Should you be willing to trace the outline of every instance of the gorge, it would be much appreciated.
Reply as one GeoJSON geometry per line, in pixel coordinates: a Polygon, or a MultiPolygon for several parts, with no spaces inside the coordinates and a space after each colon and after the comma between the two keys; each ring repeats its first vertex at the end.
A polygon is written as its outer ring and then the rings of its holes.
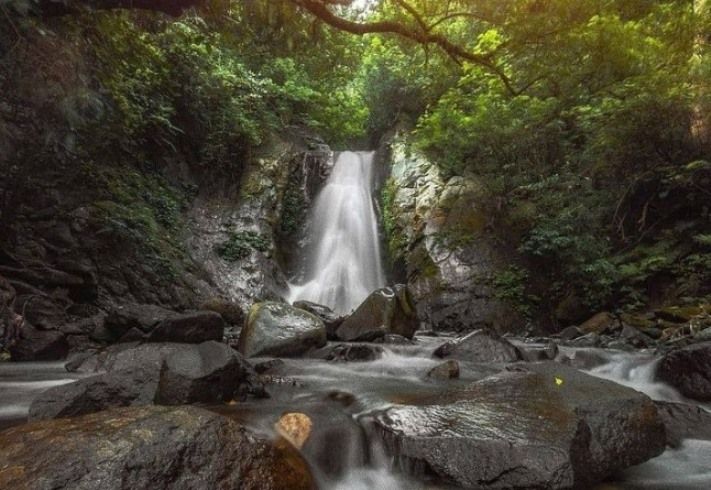
{"type": "Polygon", "coordinates": [[[0,3],[0,488],[333,490],[388,489],[705,489],[711,487],[711,182],[710,5],[700,1],[570,0],[340,0],[68,1],[10,0],[0,3]]]}

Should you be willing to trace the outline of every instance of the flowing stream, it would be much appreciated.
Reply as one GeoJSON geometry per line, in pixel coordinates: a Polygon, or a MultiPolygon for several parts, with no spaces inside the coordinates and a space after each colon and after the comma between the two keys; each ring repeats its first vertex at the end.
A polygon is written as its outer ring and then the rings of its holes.
{"type": "MultiPolygon", "coordinates": [[[[308,358],[284,360],[285,364],[279,371],[285,377],[276,379],[270,390],[272,398],[212,408],[271,437],[275,437],[274,423],[285,412],[306,412],[313,420],[318,438],[304,453],[312,467],[322,490],[343,490],[378,489],[397,490],[444,489],[449,487],[415,481],[389,470],[389,461],[383,455],[376,437],[369,432],[369,414],[418,396],[441,393],[441,385],[423,380],[425,373],[440,362],[431,357],[432,350],[448,339],[418,336],[415,345],[386,345],[382,359],[366,362],[337,363],[308,358]]],[[[680,449],[670,449],[660,456],[625,472],[612,481],[600,486],[599,490],[624,489],[711,489],[711,441],[686,440],[680,449]]],[[[0,363],[0,428],[21,423],[26,416],[30,402],[41,391],[51,386],[72,381],[76,377],[65,372],[60,363],[0,363]]],[[[650,353],[634,353],[597,349],[579,349],[561,348],[561,356],[584,350],[602,359],[602,364],[587,370],[590,374],[609,379],[644,392],[654,399],[672,401],[685,401],[678,393],[664,384],[653,381],[653,374],[658,358],[650,353]]],[[[478,380],[495,372],[493,367],[471,365],[462,370],[462,379],[450,381],[452,387],[478,380]]]]}
{"type": "MultiPolygon", "coordinates": [[[[425,374],[441,361],[432,358],[432,352],[448,338],[417,336],[415,344],[382,345],[383,356],[374,361],[341,363],[314,358],[286,359],[268,387],[272,397],[266,400],[254,400],[211,408],[271,437],[277,437],[273,424],[286,412],[304,412],[311,418],[315,429],[303,452],[323,490],[387,489],[392,490],[442,489],[446,486],[416,481],[392,471],[369,421],[374,412],[426,395],[441,394],[442,384],[425,381],[425,374]]],[[[330,306],[340,314],[352,310],[372,291],[384,285],[379,246],[377,221],[373,201],[373,153],[342,152],[338,157],[327,183],[316,199],[310,222],[314,240],[309,254],[305,281],[291,286],[290,301],[303,299],[330,306]]],[[[627,471],[599,488],[711,489],[711,441],[687,440],[680,449],[669,450],[657,458],[627,471]]],[[[45,389],[78,378],[65,372],[61,363],[0,363],[0,428],[24,422],[32,399],[45,389]]],[[[595,360],[587,370],[592,375],[612,380],[643,392],[656,400],[685,401],[674,389],[653,380],[658,359],[652,353],[562,348],[559,356],[575,356],[595,360]]],[[[453,388],[481,379],[499,371],[495,366],[467,365],[460,379],[448,381],[453,388]]]]}
{"type": "Polygon", "coordinates": [[[310,218],[312,245],[308,252],[305,277],[301,284],[291,284],[288,301],[305,300],[328,306],[338,313],[347,313],[356,307],[373,291],[384,286],[385,281],[382,269],[378,232],[378,224],[373,202],[373,152],[353,152],[347,151],[339,154],[332,171],[324,187],[317,196],[310,218]]]}

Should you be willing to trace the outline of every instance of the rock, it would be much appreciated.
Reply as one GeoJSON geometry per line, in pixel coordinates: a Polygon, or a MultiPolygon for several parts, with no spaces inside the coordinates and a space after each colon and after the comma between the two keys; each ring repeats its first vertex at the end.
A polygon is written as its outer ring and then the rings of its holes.
{"type": "Polygon", "coordinates": [[[69,345],[64,334],[55,330],[39,330],[26,323],[20,331],[20,335],[16,342],[8,347],[10,353],[13,361],[48,361],[61,360],[67,357],[69,350],[69,345]]]}
{"type": "Polygon", "coordinates": [[[560,363],[582,370],[587,370],[608,363],[609,361],[600,351],[585,349],[580,349],[566,355],[562,356],[559,360],[560,363]]]}
{"type": "Polygon", "coordinates": [[[286,304],[272,302],[256,303],[251,310],[246,324],[240,335],[238,346],[239,351],[247,357],[264,356],[298,356],[313,348],[323,347],[327,342],[326,329],[322,321],[314,315],[286,304]]]}
{"type": "Polygon", "coordinates": [[[336,335],[340,340],[351,341],[371,341],[389,334],[396,334],[411,339],[419,326],[419,321],[407,287],[403,285],[398,285],[391,287],[383,288],[371,293],[361,305],[349,316],[345,319],[336,331],[336,335]]]}
{"type": "Polygon", "coordinates": [[[361,344],[339,344],[330,349],[324,358],[329,361],[350,362],[360,362],[373,361],[382,357],[384,350],[380,347],[375,345],[361,344]]]}
{"type": "Polygon", "coordinates": [[[634,347],[639,348],[647,348],[655,345],[654,340],[647,335],[643,333],[637,329],[629,325],[623,325],[622,331],[620,333],[620,338],[624,340],[634,347]]]}
{"type": "Polygon", "coordinates": [[[409,339],[401,335],[393,334],[387,334],[384,336],[376,339],[372,342],[378,343],[396,345],[413,345],[417,342],[413,339],[409,339]]]}
{"type": "Polygon", "coordinates": [[[454,341],[447,342],[436,349],[433,354],[435,357],[444,358],[452,358],[457,360],[481,363],[496,362],[514,362],[523,358],[516,347],[506,340],[493,333],[482,330],[477,330],[454,341]]]}
{"type": "Polygon", "coordinates": [[[77,416],[116,407],[155,404],[173,405],[199,402],[214,403],[230,400],[253,382],[256,375],[240,354],[224,344],[212,341],[196,345],[174,344],[177,348],[171,349],[159,344],[148,344],[124,350],[119,353],[125,358],[102,365],[110,370],[100,375],[85,378],[69,384],[53,387],[39,395],[30,407],[30,419],[37,419],[77,416]]]}
{"type": "Polygon", "coordinates": [[[232,325],[241,327],[244,323],[246,316],[241,306],[237,302],[218,297],[213,297],[201,303],[199,309],[203,311],[212,311],[221,315],[225,322],[232,325]]]}
{"type": "Polygon", "coordinates": [[[660,309],[654,312],[657,317],[667,321],[678,323],[687,323],[696,317],[706,313],[707,307],[706,309],[703,304],[698,306],[674,306],[660,309]]]}
{"type": "Polygon", "coordinates": [[[701,401],[711,401],[711,342],[702,342],[670,352],[663,357],[657,369],[657,379],[667,383],[674,387],[685,397],[701,401]]]}
{"type": "Polygon", "coordinates": [[[176,313],[158,305],[140,304],[127,304],[115,308],[108,313],[105,322],[106,327],[113,335],[117,339],[121,338],[125,333],[134,328],[143,332],[148,333],[157,325],[162,321],[176,313]]]}
{"type": "Polygon", "coordinates": [[[310,418],[306,415],[302,413],[288,413],[281,416],[275,426],[276,431],[298,449],[301,449],[309,438],[313,424],[310,418]]]}
{"type": "Polygon", "coordinates": [[[112,345],[88,357],[79,363],[71,363],[64,366],[68,371],[88,373],[106,371],[119,371],[129,369],[137,365],[150,366],[155,372],[159,372],[165,359],[173,353],[181,351],[190,351],[193,346],[189,344],[179,343],[151,343],[141,344],[133,342],[112,345]]]}
{"type": "Polygon", "coordinates": [[[456,360],[448,360],[431,369],[425,376],[429,379],[446,380],[459,378],[460,373],[460,369],[459,364],[456,360]]]}
{"type": "Polygon", "coordinates": [[[326,328],[328,340],[337,340],[336,331],[343,321],[345,317],[339,315],[329,308],[319,304],[307,301],[297,301],[292,305],[295,307],[309,312],[320,318],[323,322],[326,328]]]}
{"type": "Polygon", "coordinates": [[[250,376],[256,375],[253,370],[239,353],[226,345],[215,341],[210,341],[194,346],[187,350],[179,350],[167,356],[161,368],[156,403],[167,405],[189,404],[199,402],[212,403],[232,400],[242,384],[248,382],[250,376]]]}
{"type": "Polygon", "coordinates": [[[524,344],[517,347],[522,356],[523,360],[530,362],[535,362],[553,360],[557,357],[559,350],[557,344],[551,341],[550,341],[544,345],[534,345],[524,344]]]}
{"type": "Polygon", "coordinates": [[[152,342],[174,342],[197,343],[204,342],[212,340],[221,341],[223,337],[225,326],[225,322],[219,314],[211,311],[197,311],[173,316],[162,321],[151,331],[146,340],[152,342]]]}
{"type": "Polygon", "coordinates": [[[285,365],[284,361],[280,359],[272,359],[272,360],[261,362],[254,365],[254,369],[257,374],[268,374],[273,373],[282,369],[285,365]]]}
{"type": "Polygon", "coordinates": [[[118,407],[148,405],[153,404],[158,386],[159,371],[138,365],[125,370],[107,373],[78,380],[72,383],[53,387],[41,393],[32,403],[29,410],[29,420],[38,420],[62,417],[73,417],[118,407]]]}
{"type": "Polygon", "coordinates": [[[267,490],[315,490],[316,485],[304,460],[289,446],[277,446],[227,418],[195,407],[172,408],[152,406],[123,408],[77,417],[36,422],[12,428],[2,433],[3,443],[0,448],[0,487],[21,490],[60,488],[120,490],[128,489],[169,488],[188,490],[202,490],[206,488],[257,488],[267,490]]]}
{"type": "Polygon", "coordinates": [[[611,314],[607,312],[600,312],[595,315],[580,325],[580,329],[584,334],[595,333],[599,335],[605,333],[609,333],[619,328],[621,323],[611,314]]]}
{"type": "Polygon", "coordinates": [[[417,406],[396,406],[375,416],[375,423],[383,439],[386,451],[400,469],[419,475],[430,475],[463,488],[584,488],[630,466],[638,464],[662,453],[665,447],[664,427],[651,400],[640,392],[549,362],[512,366],[516,371],[504,372],[456,390],[451,389],[439,395],[424,395],[417,406]]]}
{"type": "Polygon", "coordinates": [[[667,445],[674,448],[680,447],[683,439],[694,439],[711,440],[711,414],[698,406],[671,402],[655,401],[659,414],[665,425],[667,445]]]}
{"type": "Polygon", "coordinates": [[[578,326],[569,326],[562,330],[559,334],[560,338],[565,341],[569,341],[579,337],[583,335],[583,333],[578,326]]]}
{"type": "Polygon", "coordinates": [[[711,327],[710,327],[701,331],[695,336],[695,340],[702,342],[705,341],[711,341],[711,327]]]}
{"type": "Polygon", "coordinates": [[[601,342],[601,336],[595,332],[591,332],[566,343],[566,345],[571,345],[571,346],[587,348],[588,347],[596,347],[600,346],[601,342]]]}

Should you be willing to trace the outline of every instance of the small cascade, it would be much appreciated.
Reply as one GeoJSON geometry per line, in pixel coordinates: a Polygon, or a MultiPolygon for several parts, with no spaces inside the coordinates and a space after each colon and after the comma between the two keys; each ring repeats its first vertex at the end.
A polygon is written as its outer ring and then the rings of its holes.
{"type": "Polygon", "coordinates": [[[311,229],[313,234],[312,245],[308,251],[305,280],[302,284],[291,284],[288,298],[290,302],[305,300],[328,306],[338,313],[347,313],[356,307],[373,291],[385,285],[381,261],[377,219],[373,202],[373,152],[347,152],[341,152],[324,187],[316,198],[310,217],[311,229]]]}

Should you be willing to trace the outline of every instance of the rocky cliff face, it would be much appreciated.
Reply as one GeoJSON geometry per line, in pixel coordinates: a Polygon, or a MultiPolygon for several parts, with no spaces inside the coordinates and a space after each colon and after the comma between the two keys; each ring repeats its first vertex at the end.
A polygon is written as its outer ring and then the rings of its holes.
{"type": "Polygon", "coordinates": [[[381,158],[390,164],[390,176],[382,189],[382,211],[386,236],[394,275],[402,275],[411,289],[421,317],[433,329],[462,331],[483,327],[504,331],[523,325],[512,306],[502,299],[495,286],[497,274],[502,270],[511,254],[506,245],[494,239],[487,216],[488,203],[479,180],[472,176],[444,176],[435,164],[416,151],[402,134],[395,137],[380,150],[381,158]]]}

